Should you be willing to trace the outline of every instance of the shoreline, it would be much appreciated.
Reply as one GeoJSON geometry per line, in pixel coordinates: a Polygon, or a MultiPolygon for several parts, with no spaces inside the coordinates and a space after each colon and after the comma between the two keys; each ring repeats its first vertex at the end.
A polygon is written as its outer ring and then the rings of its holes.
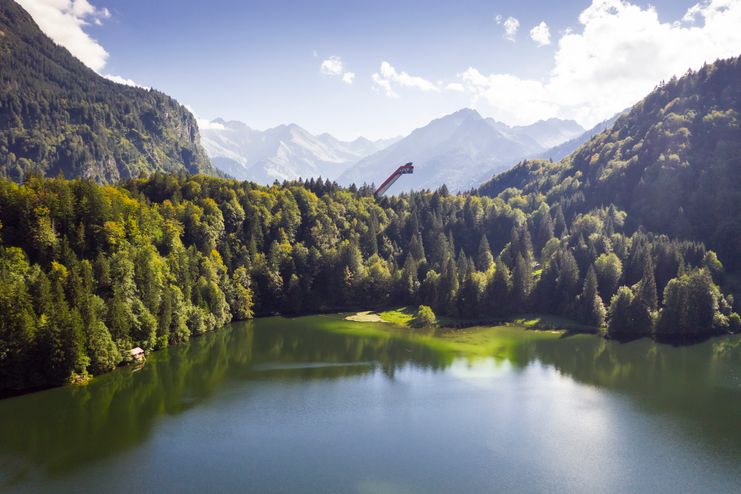
{"type": "MultiPolygon", "coordinates": [[[[672,339],[658,338],[654,335],[645,335],[622,339],[610,338],[600,329],[587,327],[558,317],[545,314],[523,314],[504,319],[480,319],[472,320],[441,318],[437,326],[426,328],[412,328],[403,320],[392,320],[384,319],[383,314],[406,313],[405,319],[411,320],[410,307],[400,307],[384,310],[369,310],[353,312],[343,312],[321,311],[293,316],[280,314],[262,315],[242,321],[231,321],[222,327],[207,333],[191,336],[188,340],[202,337],[221,330],[234,323],[273,317],[289,318],[296,317],[308,317],[333,314],[348,322],[372,323],[395,327],[410,331],[422,329],[436,329],[444,332],[478,328],[484,329],[496,326],[506,326],[526,331],[549,332],[562,332],[564,336],[580,334],[589,334],[623,344],[643,338],[649,338],[657,343],[670,345],[674,347],[691,346],[717,337],[734,336],[734,333],[722,333],[702,335],[685,335],[681,338],[672,339]]],[[[10,389],[0,390],[0,401],[24,395],[67,386],[81,387],[98,377],[129,367],[134,362],[124,362],[111,371],[95,375],[90,375],[84,382],[47,386],[38,386],[22,389],[10,389]]],[[[149,352],[154,353],[164,349],[180,346],[176,344],[149,352]]]]}

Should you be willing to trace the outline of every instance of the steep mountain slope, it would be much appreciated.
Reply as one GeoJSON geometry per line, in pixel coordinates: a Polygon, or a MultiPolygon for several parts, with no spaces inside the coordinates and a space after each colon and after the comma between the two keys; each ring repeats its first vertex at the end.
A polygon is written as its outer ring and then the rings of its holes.
{"type": "Polygon", "coordinates": [[[402,179],[391,189],[391,193],[407,190],[427,188],[433,189],[445,184],[454,191],[470,188],[495,171],[515,161],[542,151],[553,143],[582,133],[583,129],[574,122],[551,120],[521,127],[511,127],[491,119],[485,119],[475,110],[463,109],[454,113],[435,120],[424,127],[414,130],[410,135],[385,149],[362,160],[340,176],[339,182],[345,184],[380,183],[399,164],[410,161],[415,161],[415,173],[402,179]]]}
{"type": "Polygon", "coordinates": [[[203,144],[216,167],[234,177],[262,183],[271,183],[275,180],[292,180],[301,177],[321,177],[334,179],[350,166],[362,158],[380,150],[393,142],[392,140],[371,141],[362,137],[350,142],[341,141],[327,133],[315,136],[295,124],[283,125],[263,131],[253,129],[241,122],[216,119],[202,130],[203,144]]]}
{"type": "Polygon", "coordinates": [[[618,118],[613,127],[594,137],[561,163],[527,161],[496,177],[481,187],[480,193],[496,196],[511,186],[526,194],[544,194],[550,203],[560,203],[568,216],[599,206],[613,204],[627,212],[634,225],[684,238],[701,240],[717,251],[722,261],[734,268],[741,265],[741,125],[741,57],[714,63],[660,86],[629,111],[618,118]]]}
{"type": "Polygon", "coordinates": [[[101,77],[43,34],[29,14],[13,1],[1,0],[0,9],[0,174],[21,181],[31,172],[55,176],[62,172],[66,177],[88,177],[100,182],[109,182],[154,171],[180,171],[213,173],[213,168],[200,144],[197,124],[192,114],[175,100],[160,92],[121,85],[101,77]]]}

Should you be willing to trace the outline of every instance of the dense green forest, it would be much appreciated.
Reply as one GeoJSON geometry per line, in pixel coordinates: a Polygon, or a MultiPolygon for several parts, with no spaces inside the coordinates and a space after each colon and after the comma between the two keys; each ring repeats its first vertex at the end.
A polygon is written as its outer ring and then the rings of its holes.
{"type": "Polygon", "coordinates": [[[443,189],[376,200],[370,189],[344,189],[322,180],[267,186],[203,176],[154,174],[151,178],[132,179],[117,186],[100,186],[91,181],[31,178],[21,185],[0,180],[0,334],[0,387],[7,390],[61,383],[110,370],[124,360],[134,345],[151,351],[218,328],[229,320],[276,313],[287,314],[408,304],[428,304],[439,314],[470,319],[501,319],[533,310],[563,315],[597,328],[606,323],[608,334],[619,339],[653,334],[662,339],[689,338],[738,330],[741,322],[732,309],[732,299],[719,291],[724,269],[717,256],[699,243],[672,240],[663,235],[627,230],[628,215],[613,206],[567,216],[560,204],[549,206],[542,196],[485,197],[449,194],[443,189]]]}
{"type": "Polygon", "coordinates": [[[0,1],[0,197],[0,393],[79,380],[108,371],[129,359],[133,346],[152,351],[219,328],[227,322],[264,315],[424,305],[415,323],[434,322],[436,315],[473,321],[496,321],[532,311],[563,316],[622,340],[648,335],[663,340],[689,340],[741,329],[731,295],[723,295],[724,265],[740,269],[741,235],[741,58],[719,62],[664,84],[563,162],[527,161],[485,183],[476,194],[450,195],[445,188],[376,199],[370,188],[343,188],[321,179],[263,186],[197,174],[214,172],[200,145],[195,118],[176,101],[159,92],[119,85],[100,77],[46,37],[17,3],[0,1]]]}
{"type": "Polygon", "coordinates": [[[215,173],[200,143],[198,127],[192,114],[175,100],[160,92],[117,84],[98,75],[42,33],[29,15],[13,0],[0,0],[0,140],[0,175],[20,182],[33,173],[49,176],[83,177],[106,183],[155,171],[187,171],[191,173],[215,173]]]}
{"type": "Polygon", "coordinates": [[[731,270],[741,268],[741,126],[741,57],[720,61],[662,84],[628,112],[619,117],[614,126],[593,138],[569,157],[558,163],[538,160],[524,162],[483,185],[478,192],[487,195],[521,195],[526,199],[544,196],[549,204],[560,204],[567,217],[576,212],[612,205],[626,211],[631,229],[641,226],[650,231],[665,233],[673,237],[699,240],[714,250],[731,270]]]}

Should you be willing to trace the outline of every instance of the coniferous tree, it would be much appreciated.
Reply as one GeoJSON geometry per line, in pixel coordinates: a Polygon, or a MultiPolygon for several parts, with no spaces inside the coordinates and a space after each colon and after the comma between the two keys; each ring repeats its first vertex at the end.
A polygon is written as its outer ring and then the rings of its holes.
{"type": "Polygon", "coordinates": [[[495,316],[502,316],[508,313],[511,309],[510,305],[512,284],[511,275],[509,269],[501,259],[495,260],[495,270],[494,275],[486,290],[485,296],[485,311],[489,314],[495,316]]]}
{"type": "Polygon", "coordinates": [[[609,309],[608,316],[607,334],[611,337],[619,339],[624,338],[628,338],[636,336],[636,329],[633,323],[631,307],[634,299],[634,295],[630,287],[622,286],[612,298],[609,309]]]}
{"type": "Polygon", "coordinates": [[[482,235],[479,243],[477,255],[477,259],[476,266],[478,270],[484,272],[488,271],[492,268],[494,264],[494,260],[488,240],[486,235],[482,235]]]}
{"type": "Polygon", "coordinates": [[[530,293],[532,281],[532,271],[529,263],[522,255],[518,254],[515,259],[515,264],[512,273],[512,285],[511,298],[514,310],[526,310],[528,299],[530,293]]]}
{"type": "Polygon", "coordinates": [[[646,256],[644,262],[643,275],[638,287],[637,298],[647,307],[649,311],[656,311],[658,304],[658,299],[653,264],[650,256],[646,256]]]}
{"type": "Polygon", "coordinates": [[[599,255],[595,261],[594,265],[598,280],[600,296],[604,300],[611,300],[612,295],[616,292],[622,275],[622,264],[619,258],[613,253],[599,255]]]}
{"type": "Polygon", "coordinates": [[[582,322],[589,325],[599,327],[603,326],[605,322],[606,312],[603,302],[598,293],[598,284],[595,270],[591,265],[584,280],[582,291],[579,297],[579,317],[582,322]]]}

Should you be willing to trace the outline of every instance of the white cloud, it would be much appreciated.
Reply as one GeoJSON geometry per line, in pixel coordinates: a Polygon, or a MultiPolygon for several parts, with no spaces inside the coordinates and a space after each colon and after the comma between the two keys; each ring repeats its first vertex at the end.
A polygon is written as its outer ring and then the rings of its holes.
{"type": "Polygon", "coordinates": [[[355,73],[347,71],[345,71],[344,64],[341,58],[337,56],[332,56],[322,61],[320,68],[321,73],[331,77],[337,77],[350,86],[354,81],[355,77],[355,73]]]}
{"type": "Polygon", "coordinates": [[[372,74],[372,78],[374,85],[372,87],[374,91],[379,91],[377,90],[382,89],[386,96],[393,98],[400,98],[399,94],[395,92],[391,85],[391,81],[382,78],[378,73],[372,74]]]}
{"type": "Polygon", "coordinates": [[[463,92],[465,91],[465,87],[460,83],[450,83],[445,86],[445,90],[456,92],[463,92]]]}
{"type": "Polygon", "coordinates": [[[689,68],[697,69],[704,63],[741,54],[741,0],[708,0],[691,7],[679,22],[661,22],[654,7],[643,8],[624,0],[593,0],[592,4],[579,15],[580,29],[564,32],[559,39],[554,57],[554,67],[544,80],[524,79],[510,73],[484,74],[472,67],[459,75],[459,79],[474,96],[474,101],[487,104],[495,118],[513,124],[529,123],[535,120],[554,116],[575,119],[585,126],[590,126],[637,102],[661,81],[683,73],[689,68]]]}
{"type": "Polygon", "coordinates": [[[551,36],[549,26],[543,21],[537,25],[530,30],[530,36],[533,41],[540,47],[548,45],[551,43],[551,36]]]}
{"type": "Polygon", "coordinates": [[[503,23],[505,33],[504,35],[505,39],[515,42],[516,35],[520,25],[519,20],[511,16],[504,20],[503,23]]]}
{"type": "Polygon", "coordinates": [[[149,88],[122,76],[102,73],[108,59],[109,54],[101,44],[85,32],[84,28],[92,23],[98,26],[103,26],[103,21],[111,18],[111,13],[108,8],[97,8],[87,0],[16,0],[32,17],[42,31],[54,41],[65,48],[74,56],[90,68],[108,79],[121,84],[148,89],[149,88]]]}
{"type": "Polygon", "coordinates": [[[99,9],[95,7],[86,0],[16,0],[30,14],[45,34],[60,45],[66,48],[76,57],[93,70],[98,71],[102,70],[108,58],[108,53],[97,41],[84,31],[83,27],[92,23],[100,25],[104,19],[110,18],[110,12],[106,9],[99,9]]]}
{"type": "MultiPolygon", "coordinates": [[[[200,118],[196,118],[198,126],[200,130],[226,130],[226,128],[223,124],[216,122],[210,121],[207,119],[200,118]]],[[[191,113],[195,113],[192,111],[191,109],[191,113]]]]}
{"type": "Polygon", "coordinates": [[[320,66],[320,70],[323,74],[331,76],[341,76],[343,72],[343,63],[340,57],[335,56],[331,56],[323,61],[320,66]]]}
{"type": "Polygon", "coordinates": [[[131,79],[125,78],[121,76],[110,74],[104,74],[103,77],[117,83],[129,86],[136,87],[144,89],[151,89],[147,86],[142,85],[131,79]]]}
{"type": "Polygon", "coordinates": [[[380,67],[379,72],[372,75],[373,82],[379,87],[383,89],[387,96],[392,97],[399,97],[398,93],[393,89],[393,86],[418,89],[424,92],[440,92],[439,86],[421,77],[411,75],[403,71],[399,72],[389,62],[383,61],[380,67]]]}
{"type": "Polygon", "coordinates": [[[227,127],[220,123],[219,122],[211,121],[198,115],[198,114],[193,108],[190,104],[186,103],[182,105],[195,117],[199,130],[227,130],[227,127]]]}

